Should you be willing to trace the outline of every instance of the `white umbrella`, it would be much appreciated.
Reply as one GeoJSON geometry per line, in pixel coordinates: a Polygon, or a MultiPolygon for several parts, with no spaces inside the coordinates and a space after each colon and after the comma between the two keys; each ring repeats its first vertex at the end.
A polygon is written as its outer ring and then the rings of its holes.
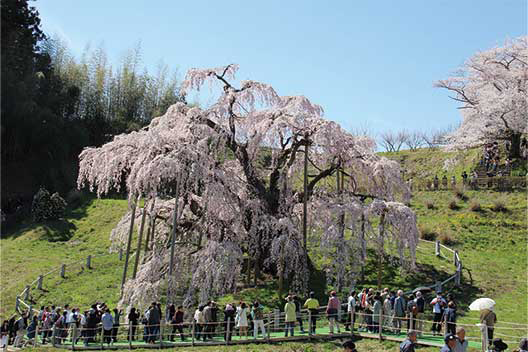
{"type": "Polygon", "coordinates": [[[496,305],[495,301],[489,298],[479,298],[470,304],[469,309],[473,311],[477,311],[485,309],[492,309],[496,305]]]}

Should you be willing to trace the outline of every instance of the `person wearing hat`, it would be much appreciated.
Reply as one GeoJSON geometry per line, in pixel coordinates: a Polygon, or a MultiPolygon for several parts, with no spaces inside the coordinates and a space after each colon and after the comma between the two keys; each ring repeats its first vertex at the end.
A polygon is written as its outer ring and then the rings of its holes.
{"type": "Polygon", "coordinates": [[[286,297],[287,302],[284,307],[285,317],[285,337],[288,337],[288,332],[290,332],[290,336],[294,336],[294,329],[296,318],[296,309],[295,304],[291,295],[290,295],[286,297]]]}
{"type": "Polygon", "coordinates": [[[495,352],[499,352],[504,351],[507,349],[508,349],[508,345],[501,340],[503,339],[497,338],[495,339],[494,339],[492,344],[491,347],[491,351],[495,352]]]}
{"type": "Polygon", "coordinates": [[[315,297],[315,292],[312,291],[309,293],[309,297],[304,304],[304,307],[308,309],[310,313],[311,324],[310,329],[310,333],[315,334],[316,332],[316,323],[318,315],[319,302],[318,301],[315,297]]]}
{"type": "Polygon", "coordinates": [[[345,342],[344,342],[342,346],[344,350],[344,352],[357,352],[357,350],[355,344],[352,340],[350,340],[345,342]]]}
{"type": "Polygon", "coordinates": [[[445,345],[441,348],[440,352],[455,352],[456,350],[455,351],[456,346],[457,338],[456,336],[452,334],[449,334],[445,336],[444,341],[445,341],[445,345]]]}
{"type": "Polygon", "coordinates": [[[417,340],[417,332],[413,330],[409,330],[407,334],[407,338],[400,344],[400,352],[414,352],[415,350],[415,344],[417,340]]]}
{"type": "Polygon", "coordinates": [[[457,339],[455,351],[458,352],[466,352],[468,347],[468,342],[465,338],[465,329],[462,327],[458,327],[456,330],[457,339]]]}

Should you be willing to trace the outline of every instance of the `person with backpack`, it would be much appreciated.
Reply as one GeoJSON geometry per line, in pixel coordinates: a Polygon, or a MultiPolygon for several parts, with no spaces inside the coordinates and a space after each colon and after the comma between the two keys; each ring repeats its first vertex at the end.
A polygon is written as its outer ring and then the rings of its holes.
{"type": "Polygon", "coordinates": [[[260,328],[262,333],[262,337],[266,339],[266,330],[264,324],[264,320],[263,309],[259,302],[257,301],[253,302],[252,314],[254,325],[254,338],[256,339],[258,336],[258,330],[260,326],[260,328]]]}
{"type": "Polygon", "coordinates": [[[336,291],[331,291],[330,293],[326,311],[329,323],[330,334],[333,334],[334,329],[334,325],[336,327],[337,331],[337,333],[340,333],[339,324],[337,317],[340,304],[336,291]]]}
{"type": "Polygon", "coordinates": [[[441,329],[441,324],[443,313],[444,308],[447,306],[447,302],[445,300],[442,296],[441,292],[438,292],[436,297],[430,302],[430,305],[433,306],[433,315],[434,313],[432,329],[433,335],[433,336],[440,335],[441,329]]]}

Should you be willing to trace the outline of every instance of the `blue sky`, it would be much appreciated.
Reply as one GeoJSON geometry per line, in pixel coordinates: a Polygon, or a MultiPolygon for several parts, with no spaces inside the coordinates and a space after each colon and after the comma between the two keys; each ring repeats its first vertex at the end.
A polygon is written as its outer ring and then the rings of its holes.
{"type": "Polygon", "coordinates": [[[39,0],[34,4],[40,12],[44,31],[62,36],[77,55],[89,42],[93,47],[103,43],[114,65],[131,48],[141,41],[144,65],[153,72],[160,59],[183,75],[188,68],[219,66],[234,62],[241,66],[238,78],[259,80],[272,84],[281,95],[304,95],[323,106],[327,117],[350,129],[367,125],[374,133],[390,129],[428,130],[458,123],[459,117],[455,103],[449,99],[446,92],[433,87],[433,81],[445,78],[476,51],[499,45],[506,39],[527,34],[527,0],[331,1],[198,1],[138,1],[103,1],[39,0]]]}

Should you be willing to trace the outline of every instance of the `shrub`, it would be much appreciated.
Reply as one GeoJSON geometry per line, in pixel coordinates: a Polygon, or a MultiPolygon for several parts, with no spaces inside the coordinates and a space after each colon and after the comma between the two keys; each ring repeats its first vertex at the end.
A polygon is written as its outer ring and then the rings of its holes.
{"type": "Polygon", "coordinates": [[[67,204],[69,204],[71,206],[76,206],[80,204],[82,199],[82,194],[79,190],[75,189],[71,189],[67,194],[66,198],[67,204]]]}
{"type": "Polygon", "coordinates": [[[492,210],[496,212],[506,212],[507,210],[507,208],[505,203],[502,199],[498,199],[493,202],[492,210]]]}
{"type": "Polygon", "coordinates": [[[454,192],[456,197],[457,198],[463,201],[467,201],[469,199],[462,189],[458,188],[456,188],[454,192]]]}
{"type": "Polygon", "coordinates": [[[434,241],[438,237],[438,233],[432,228],[425,226],[420,225],[419,228],[420,238],[429,241],[434,241]]]}
{"type": "Polygon", "coordinates": [[[456,244],[456,240],[454,239],[450,233],[442,233],[439,237],[440,242],[445,245],[448,246],[454,245],[456,244]]]}
{"type": "Polygon", "coordinates": [[[471,211],[476,212],[481,212],[482,210],[480,202],[474,201],[470,203],[469,208],[471,211]]]}
{"type": "Polygon", "coordinates": [[[44,188],[40,188],[38,192],[34,196],[31,209],[32,214],[35,221],[40,221],[47,220],[58,219],[63,216],[66,206],[66,202],[57,192],[52,195],[44,188]]]}
{"type": "Polygon", "coordinates": [[[456,199],[452,199],[448,204],[449,209],[454,210],[458,210],[460,208],[458,204],[457,203],[456,199]]]}
{"type": "Polygon", "coordinates": [[[425,203],[427,209],[435,209],[435,206],[433,202],[429,200],[428,199],[425,203]]]}

